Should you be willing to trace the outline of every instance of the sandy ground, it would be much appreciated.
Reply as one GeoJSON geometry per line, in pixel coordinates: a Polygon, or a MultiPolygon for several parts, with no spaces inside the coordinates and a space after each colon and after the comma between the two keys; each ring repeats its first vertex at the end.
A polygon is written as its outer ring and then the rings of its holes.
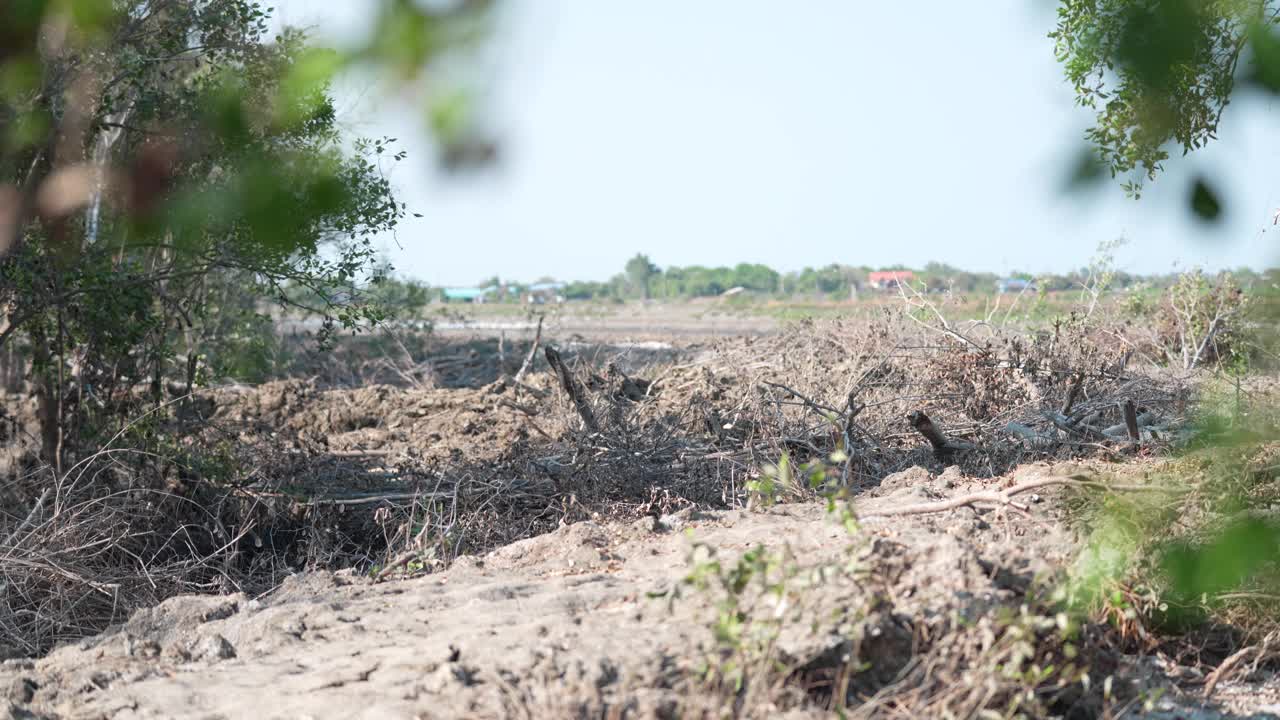
{"type": "MultiPolygon", "coordinates": [[[[620,524],[585,521],[495,550],[483,557],[462,557],[444,572],[381,583],[347,573],[298,574],[266,598],[182,596],[135,614],[127,624],[38,660],[8,660],[0,668],[0,716],[90,718],[404,718],[601,716],[604,707],[642,717],[689,716],[688,682],[714,648],[710,631],[718,597],[681,583],[689,573],[693,543],[714,547],[725,564],[757,544],[788,552],[797,568],[855,563],[863,573],[808,588],[809,622],[790,625],[779,638],[779,659],[815,672],[851,654],[867,665],[856,677],[870,691],[890,681],[909,662],[919,638],[979,625],[1003,608],[1016,608],[1033,576],[1069,560],[1074,546],[1049,497],[1028,517],[999,517],[967,508],[906,518],[868,518],[852,537],[820,504],[784,505],[765,510],[689,513],[620,524]]],[[[1199,688],[1177,685],[1167,668],[1150,668],[1137,689],[1163,688],[1148,717],[1264,717],[1280,713],[1280,684],[1224,684],[1209,707],[1197,703],[1199,688]]],[[[949,472],[935,478],[918,468],[891,477],[855,504],[859,514],[987,487],[949,472]]],[[[1033,466],[994,485],[1080,469],[1033,466]]]]}
{"type": "MultiPolygon", "coordinates": [[[[576,335],[599,340],[639,339],[679,339],[761,335],[775,332],[785,325],[772,305],[735,306],[718,299],[705,299],[691,302],[629,302],[622,304],[573,302],[557,305],[503,305],[435,304],[427,306],[420,319],[406,322],[410,326],[431,327],[432,331],[443,337],[495,336],[501,332],[516,337],[533,334],[539,316],[543,318],[547,336],[566,339],[576,335]]],[[[278,325],[284,333],[314,331],[322,325],[318,319],[283,318],[278,325]]],[[[825,309],[829,312],[867,312],[859,306],[837,304],[825,309]]]]}
{"type": "MultiPolygon", "coordinates": [[[[1023,453],[983,453],[947,470],[902,420],[917,401],[904,388],[922,385],[941,398],[929,412],[978,439],[1016,412],[1056,402],[1061,383],[1035,382],[1006,370],[946,364],[951,355],[888,358],[881,336],[859,326],[844,334],[795,329],[759,338],[773,320],[724,316],[726,338],[710,337],[707,317],[672,318],[658,308],[630,307],[601,322],[627,338],[590,343],[575,333],[597,327],[595,318],[555,319],[543,335],[582,362],[578,378],[593,395],[606,432],[584,437],[554,375],[539,366],[518,386],[508,382],[531,343],[531,326],[512,327],[499,342],[488,328],[459,328],[488,338],[428,344],[419,356],[405,348],[362,376],[349,366],[374,355],[357,347],[300,379],[212,389],[196,400],[212,438],[235,437],[264,460],[238,485],[241,494],[284,515],[315,512],[305,530],[343,530],[366,543],[388,497],[420,504],[421,493],[451,497],[456,508],[497,508],[467,538],[473,555],[407,566],[411,576],[380,581],[352,571],[298,573],[264,596],[180,596],[134,613],[128,622],[39,658],[0,662],[0,718],[194,718],[715,717],[821,717],[837,684],[864,717],[919,716],[902,710],[948,694],[955,702],[1003,691],[1011,628],[1043,611],[1035,599],[1077,555],[1080,541],[1065,518],[1064,490],[1045,490],[1022,513],[965,507],[888,519],[875,513],[1045,477],[1141,475],[1139,466],[1111,453],[1054,456],[1053,462],[1028,463],[1023,453]],[[780,379],[817,398],[839,403],[859,376],[867,443],[857,446],[862,478],[848,484],[859,526],[852,534],[824,504],[799,503],[747,510],[713,510],[725,488],[758,476],[746,470],[783,452],[828,451],[831,432],[762,381],[780,379]],[[664,379],[668,387],[642,403],[623,396],[614,364],[633,377],[664,379]],[[744,663],[772,674],[749,677],[736,708],[726,683],[706,679],[744,663]],[[763,558],[770,582],[746,581],[732,594],[745,558],[763,558]],[[765,656],[733,633],[777,632],[765,656]],[[755,446],[760,438],[800,437],[804,443],[755,446]],[[703,336],[679,337],[685,319],[703,336]]],[[[1095,688],[1110,677],[1111,696],[1066,693],[1054,707],[1062,717],[1280,717],[1280,684],[1272,674],[1235,672],[1204,701],[1205,676],[1221,656],[1187,667],[1157,651],[1138,656],[1105,639],[1078,645],[1095,688]]],[[[1018,673],[1069,661],[1050,618],[1030,657],[1016,661],[1018,673]]],[[[241,561],[274,541],[252,533],[240,541],[241,561]]],[[[1174,409],[1181,395],[1151,391],[1145,403],[1174,409]]],[[[1114,406],[1102,381],[1086,388],[1089,401],[1114,406]]]]}

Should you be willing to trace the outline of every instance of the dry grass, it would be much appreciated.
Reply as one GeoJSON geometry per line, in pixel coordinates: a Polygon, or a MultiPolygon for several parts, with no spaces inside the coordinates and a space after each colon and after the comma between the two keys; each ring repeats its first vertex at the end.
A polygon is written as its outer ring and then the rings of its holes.
{"type": "MultiPolygon", "coordinates": [[[[94,453],[61,478],[29,465],[0,490],[20,512],[0,518],[0,572],[4,578],[3,641],[19,654],[37,654],[62,641],[91,634],[140,607],[180,592],[264,591],[298,569],[351,566],[422,571],[584,518],[656,515],[691,506],[743,506],[763,468],[785,454],[797,465],[846,453],[832,481],[855,492],[911,465],[958,464],[969,476],[994,477],[1028,460],[1130,455],[1129,443],[1058,430],[1046,411],[1061,410],[1077,376],[1082,380],[1068,418],[1087,428],[1120,422],[1119,400],[1131,400],[1171,427],[1183,419],[1191,394],[1187,380],[1153,367],[1137,367],[1121,344],[1079,322],[1029,334],[983,325],[961,327],[964,340],[887,307],[871,319],[800,322],[773,336],[721,340],[681,353],[561,344],[600,428],[590,434],[541,361],[521,385],[508,380],[529,349],[527,343],[505,343],[500,357],[487,346],[437,346],[398,339],[354,375],[202,395],[203,418],[169,426],[170,440],[94,453]],[[965,450],[941,459],[905,421],[911,411],[924,411],[965,450]],[[346,389],[343,382],[365,383],[367,372],[398,385],[346,389]],[[354,436],[368,440],[364,449],[337,444],[354,436]],[[1032,430],[1034,439],[1008,431],[1010,422],[1032,430]]],[[[777,498],[812,499],[823,489],[795,484],[777,498]]]]}

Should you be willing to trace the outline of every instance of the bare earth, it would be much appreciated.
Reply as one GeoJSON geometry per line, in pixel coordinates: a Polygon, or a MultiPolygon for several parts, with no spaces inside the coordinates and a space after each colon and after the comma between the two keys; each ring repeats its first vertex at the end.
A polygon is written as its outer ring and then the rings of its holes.
{"type": "MultiPolygon", "coordinates": [[[[691,513],[613,525],[584,521],[474,557],[462,557],[444,572],[381,584],[349,574],[311,573],[294,576],[268,598],[182,596],[136,614],[125,625],[36,661],[12,660],[0,665],[0,716],[91,718],[402,718],[599,716],[605,707],[643,717],[686,717],[700,713],[681,687],[710,655],[714,596],[684,585],[693,540],[715,547],[726,561],[757,544],[788,549],[798,565],[853,562],[866,570],[865,581],[836,580],[818,584],[805,595],[812,622],[790,624],[778,643],[780,660],[816,674],[851,654],[869,664],[855,679],[870,693],[909,670],[913,636],[978,631],[1001,606],[1016,607],[1034,574],[1069,560],[1074,542],[1056,521],[1053,498],[1046,496],[1029,517],[982,515],[970,508],[904,518],[867,518],[853,538],[818,504],[783,505],[768,510],[691,513]]],[[[1199,688],[1173,682],[1178,668],[1150,666],[1127,673],[1140,686],[1165,689],[1147,717],[1269,717],[1280,712],[1280,685],[1223,684],[1208,707],[1198,705],[1199,688]]],[[[1039,465],[1021,469],[1015,478],[974,482],[949,472],[935,478],[917,467],[897,475],[856,501],[859,514],[1080,468],[1039,465]]]]}
{"type": "MultiPolygon", "coordinates": [[[[978,717],[981,710],[1014,706],[1029,692],[1038,717],[1280,718],[1280,682],[1268,668],[1236,667],[1215,684],[1207,677],[1236,647],[1180,653],[1099,622],[1071,632],[1048,596],[1080,554],[1085,521],[1066,512],[1082,490],[1056,486],[1020,497],[1026,507],[968,507],[891,517],[876,514],[1055,476],[1144,485],[1144,464],[1161,456],[1011,441],[1006,426],[1046,427],[1043,407],[1061,407],[1073,368],[1123,365],[1086,338],[1046,336],[1031,345],[1009,344],[1019,363],[996,363],[911,333],[902,318],[791,327],[759,336],[726,312],[726,337],[680,338],[679,322],[660,318],[670,343],[635,336],[608,346],[577,335],[596,318],[548,321],[543,339],[569,355],[600,432],[582,432],[586,417],[532,346],[532,326],[487,337],[376,338],[318,358],[292,379],[204,391],[190,409],[206,423],[206,447],[236,437],[235,491],[246,515],[227,517],[245,529],[217,560],[241,568],[272,557],[271,574],[301,567],[389,566],[383,582],[355,571],[298,573],[265,595],[180,596],[135,612],[126,622],[40,658],[0,661],[0,718],[573,718],[824,717],[835,696],[857,717],[978,717]],[[852,532],[826,504],[792,502],[764,508],[749,486],[767,462],[829,457],[836,447],[852,447],[841,482],[858,522],[852,532]],[[904,419],[921,408],[974,449],[946,466],[904,419]],[[839,433],[818,401],[849,415],[839,433]],[[526,356],[537,360],[522,382],[512,379],[526,356]]],[[[1092,374],[1077,403],[1103,426],[1116,421],[1117,398],[1128,398],[1171,421],[1183,412],[1187,396],[1182,385],[1132,371],[1092,374]]],[[[55,593],[77,546],[47,558],[22,591],[55,593]]],[[[111,619],[144,605],[148,578],[137,577],[131,604],[109,605],[111,619]]],[[[103,601],[92,587],[56,596],[66,604],[103,601]]],[[[646,306],[621,318],[641,329],[658,322],[646,306]]],[[[179,476],[168,479],[165,492],[202,498],[179,476]]]]}

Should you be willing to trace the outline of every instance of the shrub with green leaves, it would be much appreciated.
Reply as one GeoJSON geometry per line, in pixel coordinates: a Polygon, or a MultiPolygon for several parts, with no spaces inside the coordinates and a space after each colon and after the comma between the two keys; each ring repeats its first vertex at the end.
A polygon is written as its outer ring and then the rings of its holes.
{"type": "Polygon", "coordinates": [[[305,307],[323,316],[322,335],[380,320],[383,314],[362,289],[380,271],[370,237],[393,228],[406,211],[381,171],[381,162],[403,159],[385,139],[347,143],[340,135],[328,83],[342,56],[309,47],[303,34],[291,29],[269,38],[266,8],[247,0],[199,0],[156,7],[144,2],[25,3],[7,30],[0,66],[0,196],[17,200],[0,204],[0,298],[7,315],[0,343],[20,342],[29,349],[40,397],[44,458],[53,463],[76,440],[90,443],[89,425],[128,415],[142,399],[161,404],[168,382],[187,388],[207,376],[262,380],[270,369],[275,342],[265,301],[297,305],[290,288],[305,287],[314,302],[305,307]],[[37,42],[56,25],[66,29],[59,42],[37,42]]]}

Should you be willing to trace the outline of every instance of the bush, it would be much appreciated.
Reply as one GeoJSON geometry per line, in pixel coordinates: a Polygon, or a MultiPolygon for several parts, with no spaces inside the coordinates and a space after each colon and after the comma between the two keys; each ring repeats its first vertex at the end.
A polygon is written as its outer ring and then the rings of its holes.
{"type": "Polygon", "coordinates": [[[1154,296],[1145,284],[1136,285],[1119,303],[1120,310],[1131,324],[1129,334],[1137,336],[1136,347],[1169,366],[1190,370],[1206,366],[1226,365],[1246,361],[1256,329],[1252,322],[1253,298],[1241,288],[1231,273],[1210,277],[1198,269],[1182,273],[1160,296],[1154,296]]]}
{"type": "Polygon", "coordinates": [[[1205,364],[1217,364],[1231,361],[1236,354],[1244,350],[1248,298],[1228,272],[1211,279],[1198,269],[1181,274],[1174,285],[1168,289],[1157,309],[1153,324],[1159,344],[1169,362],[1185,369],[1193,369],[1205,364]]]}

